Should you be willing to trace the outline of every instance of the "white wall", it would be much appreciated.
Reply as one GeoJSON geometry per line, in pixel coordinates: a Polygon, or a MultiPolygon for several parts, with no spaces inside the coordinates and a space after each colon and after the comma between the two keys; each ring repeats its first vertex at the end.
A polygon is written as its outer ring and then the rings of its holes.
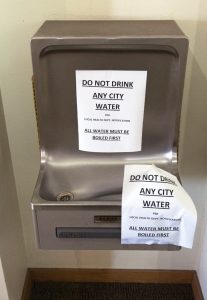
{"type": "Polygon", "coordinates": [[[197,155],[204,153],[203,163],[204,167],[204,190],[203,207],[202,212],[200,215],[200,219],[202,219],[202,225],[200,233],[200,245],[199,250],[201,251],[196,254],[199,258],[197,270],[199,278],[202,288],[205,300],[207,297],[207,201],[206,203],[207,195],[207,178],[206,174],[207,168],[207,135],[206,137],[207,121],[206,115],[207,109],[207,60],[206,56],[207,52],[207,45],[206,41],[207,33],[207,3],[205,0],[201,0],[200,4],[195,43],[194,59],[193,68],[192,68],[194,76],[192,75],[191,86],[194,90],[192,102],[195,103],[191,105],[194,109],[194,119],[192,116],[190,122],[197,126],[197,134],[200,135],[200,143],[194,148],[194,152],[197,155]]]}
{"type": "Polygon", "coordinates": [[[9,300],[19,300],[21,296],[23,284],[25,279],[26,269],[26,256],[20,216],[17,197],[13,172],[5,124],[2,102],[0,97],[0,299],[5,300],[9,298],[9,300]]]}
{"type": "Polygon", "coordinates": [[[199,10],[203,11],[200,7],[200,0],[150,0],[146,1],[136,0],[107,0],[103,1],[87,0],[59,0],[49,1],[9,0],[5,1],[1,0],[3,9],[1,10],[0,25],[1,50],[0,61],[1,68],[0,78],[11,152],[22,219],[28,262],[29,267],[74,267],[139,268],[194,269],[198,264],[197,253],[201,253],[202,249],[200,242],[200,233],[204,225],[203,220],[204,208],[203,204],[206,196],[206,191],[204,187],[204,176],[206,172],[206,144],[205,137],[201,130],[205,124],[205,113],[206,105],[204,101],[204,97],[200,88],[200,80],[202,80],[202,87],[205,88],[205,78],[203,71],[205,58],[204,53],[199,53],[199,28],[202,22],[198,22],[199,10]],[[33,103],[31,79],[32,71],[29,45],[31,36],[45,19],[175,19],[183,30],[190,40],[190,49],[186,76],[185,95],[183,105],[181,128],[181,163],[180,168],[184,185],[193,198],[197,207],[199,219],[195,242],[192,250],[183,249],[179,252],[109,251],[43,251],[36,248],[30,207],[29,203],[39,167],[39,157],[36,124],[33,103]],[[201,61],[199,66],[196,57],[199,56],[201,61]]]}
{"type": "Polygon", "coordinates": [[[8,295],[6,284],[3,270],[1,260],[0,258],[0,299],[3,300],[9,300],[8,295]]]}

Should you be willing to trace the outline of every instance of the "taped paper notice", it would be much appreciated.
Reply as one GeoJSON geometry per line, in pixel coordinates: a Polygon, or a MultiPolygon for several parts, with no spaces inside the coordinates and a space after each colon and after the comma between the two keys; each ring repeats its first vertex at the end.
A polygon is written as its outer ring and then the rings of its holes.
{"type": "Polygon", "coordinates": [[[121,243],[124,244],[168,244],[180,246],[188,248],[192,248],[193,241],[197,218],[196,209],[190,197],[185,191],[175,176],[153,165],[125,165],[122,199],[122,212],[121,243]]]}
{"type": "Polygon", "coordinates": [[[77,99],[78,121],[79,145],[79,150],[91,152],[133,152],[141,150],[142,140],[142,132],[146,85],[147,75],[147,71],[133,71],[91,70],[87,71],[79,70],[76,73],[76,87],[77,99]]]}

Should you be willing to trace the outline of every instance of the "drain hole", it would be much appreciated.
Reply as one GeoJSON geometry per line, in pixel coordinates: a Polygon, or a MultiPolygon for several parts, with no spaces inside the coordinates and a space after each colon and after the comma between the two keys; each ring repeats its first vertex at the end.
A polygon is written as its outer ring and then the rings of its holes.
{"type": "Polygon", "coordinates": [[[65,192],[58,194],[56,198],[58,202],[59,201],[70,201],[74,199],[74,195],[72,193],[68,192],[65,192]]]}

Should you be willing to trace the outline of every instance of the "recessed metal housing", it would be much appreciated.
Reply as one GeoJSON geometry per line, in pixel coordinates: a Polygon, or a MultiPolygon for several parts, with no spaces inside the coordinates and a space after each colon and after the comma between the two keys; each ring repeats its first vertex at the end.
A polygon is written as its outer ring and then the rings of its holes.
{"type": "Polygon", "coordinates": [[[32,206],[36,229],[37,240],[40,248],[47,249],[149,249],[176,250],[180,247],[168,245],[121,245],[119,236],[120,230],[120,224],[114,216],[121,216],[121,198],[124,164],[154,164],[178,176],[177,161],[177,153],[180,112],[188,45],[188,41],[174,21],[46,21],[32,39],[31,47],[33,63],[36,107],[41,155],[41,165],[39,175],[32,200],[32,206]],[[79,151],[78,144],[78,132],[75,75],[75,70],[147,70],[148,76],[143,127],[142,144],[142,151],[130,153],[95,153],[79,151]],[[80,238],[74,237],[71,231],[75,228],[87,229],[88,235],[80,234],[80,238]],[[62,191],[68,191],[67,201],[60,201],[62,191]],[[98,231],[102,229],[102,238],[95,238],[98,231]],[[57,236],[57,228],[65,228],[58,231],[60,235],[65,235],[65,239],[57,236]],[[98,222],[95,216],[99,216],[102,221],[98,222]],[[92,227],[94,238],[90,237],[92,227]],[[107,239],[107,233],[111,231],[107,239]]]}

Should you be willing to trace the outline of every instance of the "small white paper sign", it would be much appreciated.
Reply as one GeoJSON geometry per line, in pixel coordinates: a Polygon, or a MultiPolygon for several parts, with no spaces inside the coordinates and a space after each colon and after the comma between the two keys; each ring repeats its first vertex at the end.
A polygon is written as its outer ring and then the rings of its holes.
{"type": "Polygon", "coordinates": [[[180,246],[188,248],[192,248],[193,241],[197,218],[196,209],[190,197],[185,191],[175,176],[153,165],[125,165],[122,199],[122,214],[121,237],[121,244],[168,244],[180,246]]]}
{"type": "Polygon", "coordinates": [[[91,152],[133,152],[141,150],[142,140],[142,132],[146,85],[147,75],[147,71],[123,71],[101,70],[91,70],[87,71],[81,70],[76,70],[76,89],[77,99],[78,121],[79,145],[79,150],[91,152]]]}

